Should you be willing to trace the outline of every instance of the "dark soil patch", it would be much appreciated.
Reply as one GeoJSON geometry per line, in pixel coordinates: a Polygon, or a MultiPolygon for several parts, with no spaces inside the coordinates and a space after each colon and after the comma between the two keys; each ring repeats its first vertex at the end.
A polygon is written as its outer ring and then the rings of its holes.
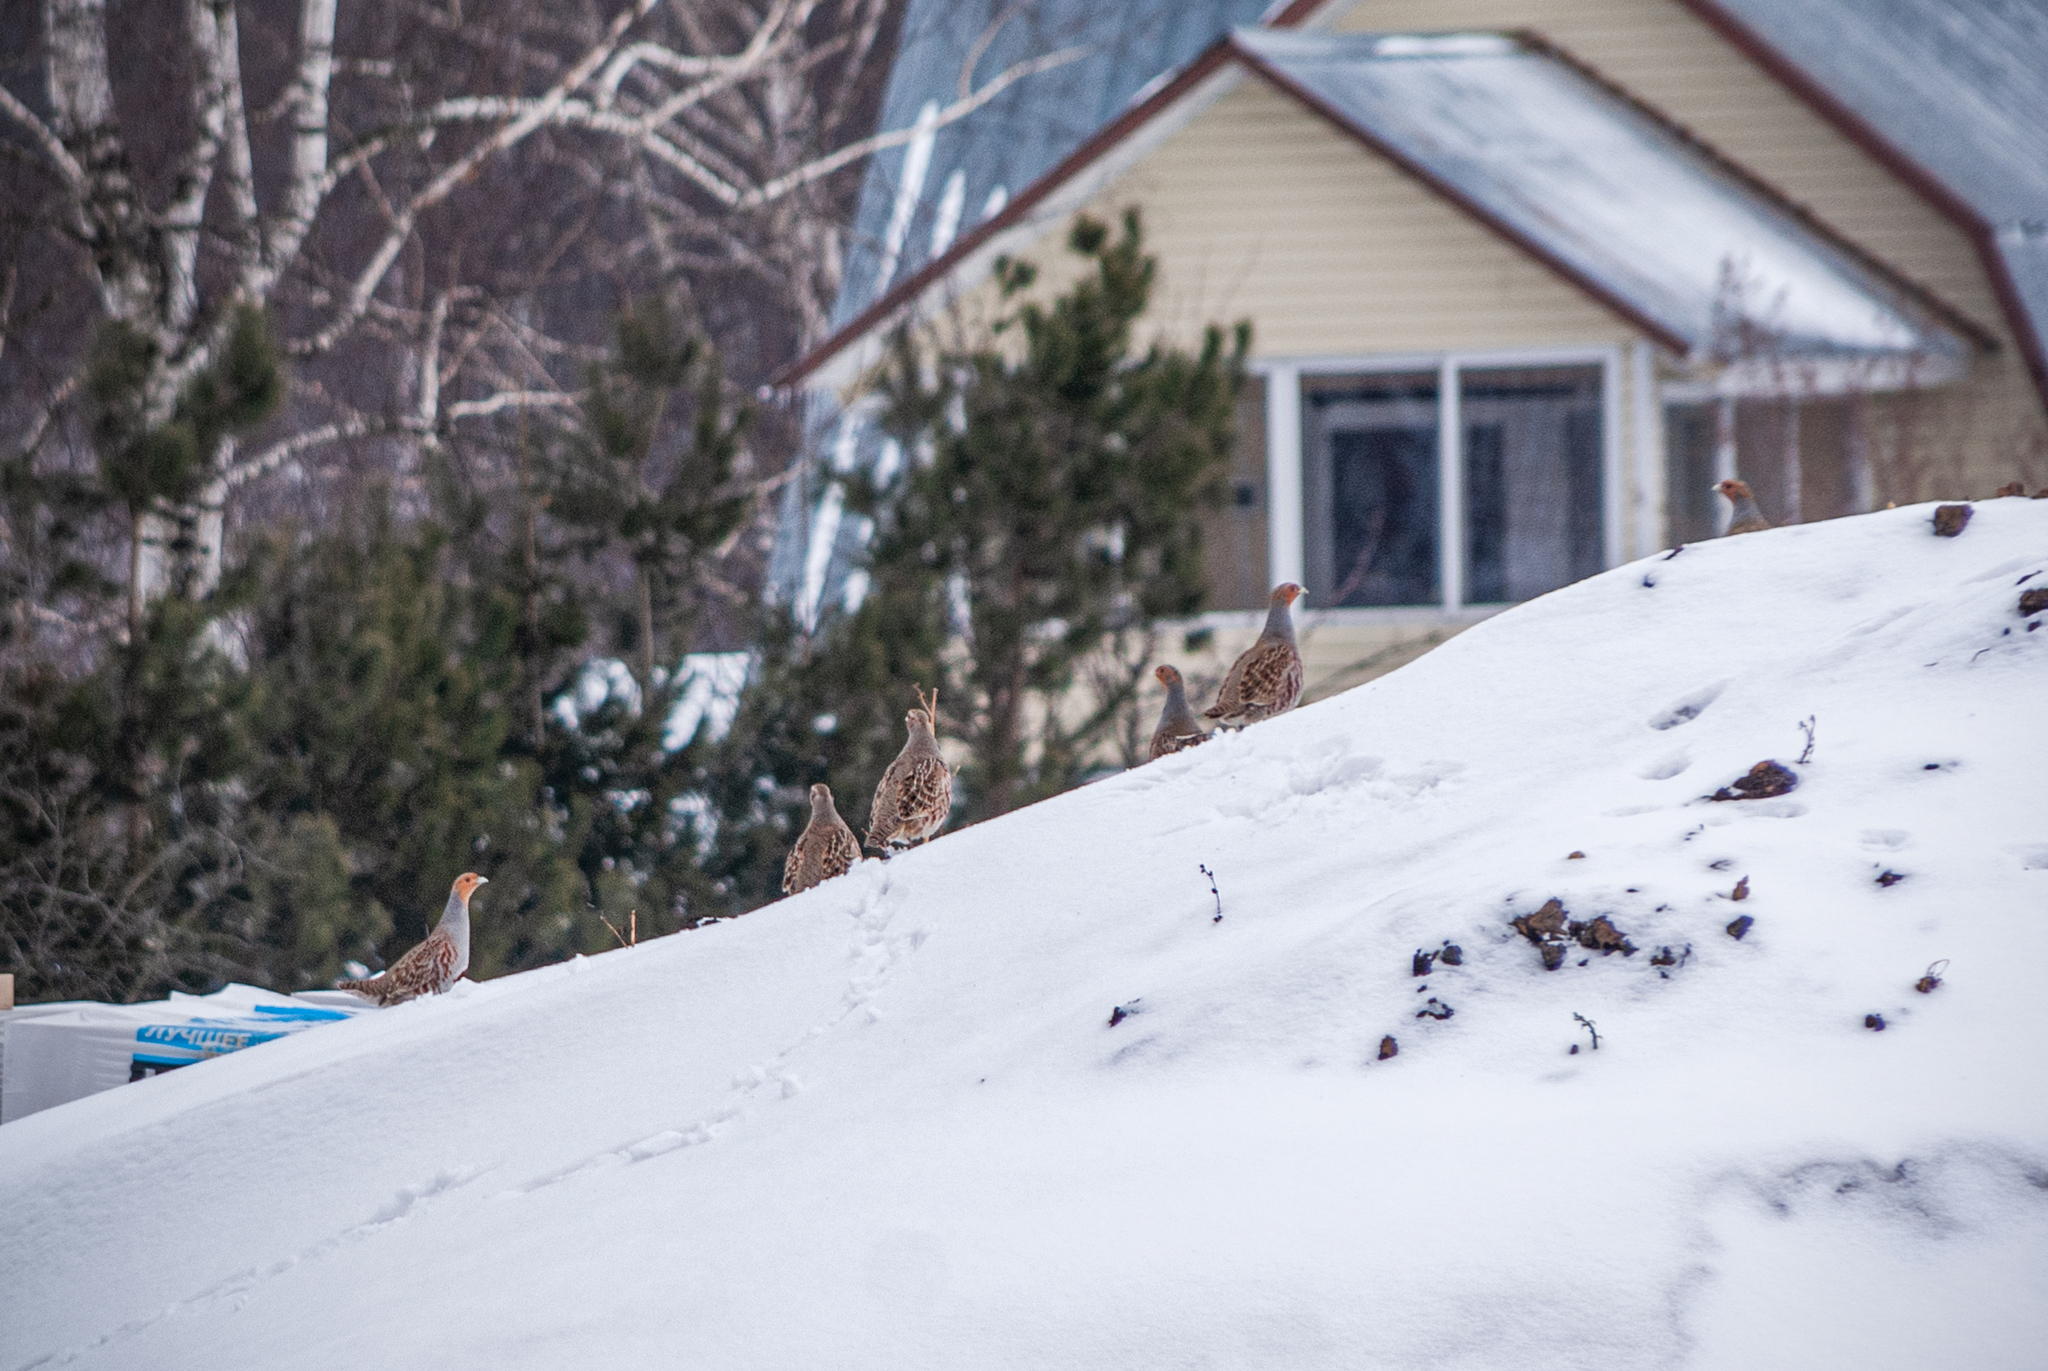
{"type": "Polygon", "coordinates": [[[1781,796],[1796,788],[1799,780],[1794,772],[1772,760],[1765,760],[1758,763],[1730,786],[1719,789],[1709,798],[1716,801],[1751,800],[1781,796]]]}

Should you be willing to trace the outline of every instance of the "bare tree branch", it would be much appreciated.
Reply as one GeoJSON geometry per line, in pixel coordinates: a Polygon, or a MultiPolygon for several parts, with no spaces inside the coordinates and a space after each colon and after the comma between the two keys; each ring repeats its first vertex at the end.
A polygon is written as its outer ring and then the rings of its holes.
{"type": "Polygon", "coordinates": [[[513,408],[561,408],[579,403],[583,397],[577,393],[550,391],[513,391],[504,392],[482,399],[457,402],[447,407],[447,417],[452,420],[490,416],[513,408]]]}
{"type": "MultiPolygon", "coordinates": [[[[747,208],[773,201],[801,186],[817,180],[857,160],[886,149],[907,144],[921,132],[917,127],[883,133],[851,144],[764,184],[755,192],[741,200],[739,207],[747,208]]],[[[1091,48],[1071,47],[1014,65],[969,96],[945,107],[924,128],[937,129],[967,117],[1018,81],[1089,56],[1091,48]]]]}
{"type": "Polygon", "coordinates": [[[86,178],[84,170],[52,130],[4,86],[0,86],[0,112],[5,112],[25,128],[36,145],[74,193],[83,190],[86,178]]]}
{"type": "Polygon", "coordinates": [[[302,431],[271,445],[250,457],[237,462],[220,476],[220,482],[226,490],[231,490],[278,469],[306,452],[329,443],[368,435],[378,428],[370,420],[358,417],[329,423],[302,431]]]}

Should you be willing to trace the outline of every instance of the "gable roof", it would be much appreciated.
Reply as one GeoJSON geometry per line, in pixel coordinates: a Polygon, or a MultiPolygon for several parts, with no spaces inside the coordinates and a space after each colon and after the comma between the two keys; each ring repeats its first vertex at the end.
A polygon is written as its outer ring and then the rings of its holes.
{"type": "Polygon", "coordinates": [[[846,236],[843,273],[830,325],[840,327],[902,276],[949,247],[959,231],[982,220],[1111,120],[1147,85],[1185,65],[1235,25],[1259,21],[1270,0],[1095,0],[906,0],[877,127],[913,131],[908,144],[873,157],[864,174],[860,200],[846,236]],[[1016,82],[964,117],[940,125],[939,112],[1025,62],[1057,58],[1059,64],[1016,82]]]}
{"type": "Polygon", "coordinates": [[[1532,39],[1510,35],[1325,35],[1269,29],[1238,29],[1216,43],[1148,98],[1134,105],[947,251],[895,286],[775,379],[781,386],[802,382],[851,346],[899,322],[932,288],[993,258],[992,246],[1072,202],[1074,182],[1106,179],[1102,164],[1156,122],[1175,127],[1224,93],[1226,72],[1253,72],[1438,191],[1681,355],[1709,358],[1730,321],[1727,263],[1742,277],[1740,298],[1763,302],[1751,319],[1770,325],[1780,353],[1864,365],[1888,359],[1926,370],[1958,367],[1972,343],[1996,346],[1964,318],[1839,237],[1664,119],[1532,39]]]}
{"type": "Polygon", "coordinates": [[[2033,0],[1680,0],[1916,189],[1973,237],[2042,399],[2048,402],[2048,159],[2042,156],[2042,129],[2048,129],[2048,8],[2033,0]]]}
{"type": "Polygon", "coordinates": [[[1682,355],[1705,358],[1727,351],[1733,325],[1767,330],[1779,355],[1864,362],[1906,356],[1955,365],[1968,348],[1940,319],[1944,311],[1880,264],[1671,123],[1532,38],[1495,34],[1338,36],[1242,30],[1235,41],[1270,79],[1553,265],[1682,355]]]}

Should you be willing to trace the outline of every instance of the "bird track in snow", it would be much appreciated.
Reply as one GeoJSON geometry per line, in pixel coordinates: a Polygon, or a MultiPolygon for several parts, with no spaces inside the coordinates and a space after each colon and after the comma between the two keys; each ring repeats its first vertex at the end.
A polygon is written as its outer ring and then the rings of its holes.
{"type": "Polygon", "coordinates": [[[871,1021],[877,1017],[869,1006],[874,994],[907,954],[922,946],[928,934],[922,929],[891,937],[887,931],[900,900],[890,898],[895,881],[885,869],[872,878],[876,883],[853,912],[857,924],[848,956],[856,964],[836,1014],[810,1028],[771,1057],[767,1065],[753,1064],[735,1073],[728,1103],[688,1124],[669,1128],[573,1162],[501,1193],[494,1198],[519,1198],[592,1172],[626,1166],[713,1141],[725,1128],[746,1115],[750,1104],[771,1086],[777,1098],[790,1098],[802,1091],[804,1085],[787,1064],[808,1046],[867,1008],[871,1021]]]}
{"type": "Polygon", "coordinates": [[[1695,719],[1717,700],[1730,682],[1723,680],[1695,689],[1646,721],[1653,730],[1662,731],[1677,727],[1695,719]]]}
{"type": "Polygon", "coordinates": [[[169,1318],[205,1312],[231,1303],[237,1309],[256,1288],[294,1269],[403,1223],[451,1192],[470,1183],[490,1168],[445,1168],[428,1181],[403,1187],[368,1220],[360,1222],[265,1266],[245,1268],[196,1293],[173,1302],[148,1315],[127,1322],[92,1341],[45,1354],[19,1365],[17,1371],[66,1365],[103,1348],[133,1338],[169,1318]]]}

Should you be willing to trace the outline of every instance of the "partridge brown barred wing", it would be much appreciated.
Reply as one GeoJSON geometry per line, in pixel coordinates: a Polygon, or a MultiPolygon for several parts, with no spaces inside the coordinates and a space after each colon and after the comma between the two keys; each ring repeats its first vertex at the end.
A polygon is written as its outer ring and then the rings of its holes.
{"type": "Polygon", "coordinates": [[[440,994],[460,979],[460,960],[452,938],[437,929],[384,972],[366,981],[349,983],[343,987],[384,1006],[394,1005],[427,994],[440,994]]]}
{"type": "Polygon", "coordinates": [[[1196,719],[1187,702],[1184,682],[1180,672],[1170,665],[1162,665],[1155,669],[1155,675],[1167,688],[1167,698],[1157,727],[1150,743],[1149,760],[1153,760],[1207,741],[1209,736],[1196,719]]]}
{"type": "Polygon", "coordinates": [[[1295,637],[1289,606],[1304,592],[1298,584],[1284,583],[1271,593],[1267,622],[1258,639],[1234,663],[1221,686],[1216,702],[1204,716],[1238,728],[1288,711],[1299,701],[1304,681],[1303,665],[1295,637]]]}
{"type": "Polygon", "coordinates": [[[846,872],[860,859],[860,850],[854,834],[838,813],[829,786],[820,783],[812,785],[810,793],[812,813],[807,826],[788,855],[782,885],[784,894],[796,894],[846,872]]]}
{"type": "Polygon", "coordinates": [[[910,738],[885,772],[875,792],[866,839],[867,848],[884,851],[927,840],[942,827],[950,811],[953,778],[940,753],[932,726],[932,716],[923,709],[913,709],[905,719],[910,738]]]}

